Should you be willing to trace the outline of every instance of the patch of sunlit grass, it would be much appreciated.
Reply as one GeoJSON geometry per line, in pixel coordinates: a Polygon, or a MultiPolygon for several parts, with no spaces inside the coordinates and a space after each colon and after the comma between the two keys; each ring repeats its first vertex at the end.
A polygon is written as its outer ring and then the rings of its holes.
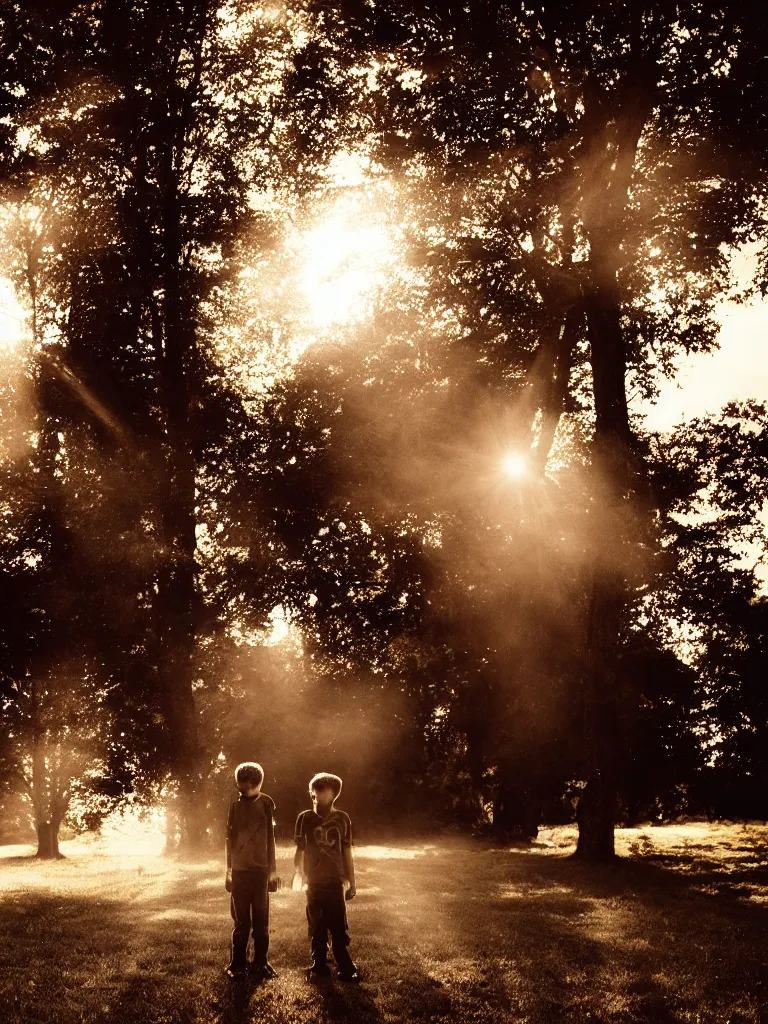
{"type": "Polygon", "coordinates": [[[359,859],[372,859],[376,860],[387,859],[399,859],[412,860],[437,851],[437,847],[433,843],[417,847],[385,846],[367,845],[355,847],[355,856],[359,859]]]}
{"type": "MultiPolygon", "coordinates": [[[[767,1010],[763,985],[764,908],[749,893],[766,889],[766,825],[687,825],[619,830],[616,845],[627,856],[615,866],[593,867],[571,860],[575,829],[548,829],[526,855],[459,838],[357,847],[358,897],[348,906],[353,951],[365,983],[354,991],[333,980],[319,987],[308,984],[303,972],[308,956],[303,894],[282,890],[271,899],[271,959],[281,976],[269,984],[232,983],[223,975],[231,927],[220,859],[189,863],[153,856],[132,858],[99,842],[64,842],[65,860],[49,864],[21,858],[30,848],[6,850],[0,861],[0,1001],[8,1022],[47,1024],[146,1024],[153,1021],[202,1024],[260,1020],[300,1024],[325,1024],[342,1019],[362,1024],[386,1021],[471,1021],[475,1024],[574,1022],[760,1022],[767,1010]]],[[[292,847],[286,843],[278,847],[278,871],[290,876],[292,847]]]]}

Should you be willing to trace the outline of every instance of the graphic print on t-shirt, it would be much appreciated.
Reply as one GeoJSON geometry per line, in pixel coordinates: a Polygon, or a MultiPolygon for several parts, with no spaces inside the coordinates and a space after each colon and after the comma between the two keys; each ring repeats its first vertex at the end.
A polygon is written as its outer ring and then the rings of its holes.
{"type": "Polygon", "coordinates": [[[305,811],[298,817],[296,829],[296,840],[305,850],[305,872],[309,883],[341,881],[344,877],[343,847],[351,844],[351,821],[344,811],[335,811],[326,819],[321,818],[315,811],[305,811]]]}
{"type": "Polygon", "coordinates": [[[317,825],[314,830],[315,842],[321,855],[329,857],[337,864],[341,856],[341,833],[337,823],[332,822],[328,824],[317,825]]]}

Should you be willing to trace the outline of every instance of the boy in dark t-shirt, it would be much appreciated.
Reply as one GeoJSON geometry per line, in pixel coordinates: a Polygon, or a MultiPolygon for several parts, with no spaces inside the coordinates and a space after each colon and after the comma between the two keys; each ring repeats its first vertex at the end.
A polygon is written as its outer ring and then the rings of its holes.
{"type": "Polygon", "coordinates": [[[297,819],[295,829],[296,852],[294,862],[296,872],[307,884],[307,917],[312,956],[309,974],[313,979],[330,973],[327,961],[328,933],[330,934],[333,953],[340,979],[357,983],[360,977],[347,949],[349,942],[346,902],[356,895],[354,866],[352,854],[352,830],[349,816],[335,807],[335,801],[341,791],[342,781],[338,776],[320,772],[310,781],[309,790],[314,809],[301,812],[297,819]],[[345,897],[344,880],[349,882],[345,897]]]}
{"type": "Polygon", "coordinates": [[[234,923],[231,960],[225,972],[231,977],[242,974],[246,967],[246,955],[249,933],[253,932],[254,952],[252,967],[258,978],[269,979],[277,976],[268,961],[269,931],[269,892],[277,888],[273,813],[275,806],[272,799],[261,791],[264,774],[261,766],[251,761],[239,764],[235,772],[235,780],[241,796],[230,803],[227,821],[225,844],[226,866],[225,890],[231,894],[231,912],[234,923]]]}

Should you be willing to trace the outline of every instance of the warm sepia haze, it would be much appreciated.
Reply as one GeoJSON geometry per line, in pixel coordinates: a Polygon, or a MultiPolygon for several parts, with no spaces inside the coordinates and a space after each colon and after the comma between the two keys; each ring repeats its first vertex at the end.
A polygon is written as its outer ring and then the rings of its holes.
{"type": "MultiPolygon", "coordinates": [[[[271,325],[271,341],[253,329],[258,320],[245,320],[246,332],[234,324],[220,323],[214,342],[224,366],[239,366],[244,389],[261,391],[289,368],[308,346],[333,336],[346,345],[354,345],[356,328],[363,330],[377,306],[395,299],[390,292],[394,271],[402,273],[407,244],[397,217],[403,213],[388,182],[367,179],[369,161],[358,155],[342,152],[329,168],[320,197],[289,213],[278,250],[241,273],[240,300],[261,311],[262,323],[271,325]],[[236,339],[227,333],[238,330],[236,339]]],[[[768,317],[766,302],[757,295],[744,301],[726,300],[718,304],[716,315],[721,326],[715,351],[680,357],[673,378],[657,374],[658,399],[651,401],[632,400],[633,408],[643,415],[647,429],[666,432],[690,418],[718,412],[729,401],[749,399],[762,400],[768,393],[768,360],[763,345],[768,317]]],[[[736,289],[748,289],[757,266],[754,245],[731,257],[736,289]]]]}
{"type": "MultiPolygon", "coordinates": [[[[441,553],[436,562],[445,576],[486,591],[479,621],[469,618],[478,612],[466,607],[467,621],[461,624],[462,604],[456,595],[446,598],[455,603],[452,626],[456,639],[466,627],[483,633],[512,662],[518,637],[547,623],[578,623],[569,582],[555,578],[550,565],[552,534],[559,536],[558,556],[577,571],[588,534],[576,517],[564,522],[545,486],[538,483],[530,454],[515,441],[516,429],[505,412],[491,403],[471,438],[442,447],[443,466],[424,463],[416,450],[382,480],[364,480],[362,494],[373,515],[385,516],[395,494],[414,494],[419,489],[454,508],[469,507],[496,522],[499,533],[496,537],[461,538],[439,523],[414,527],[430,548],[441,553]],[[508,556],[526,590],[539,595],[538,623],[520,618],[510,630],[506,604],[504,571],[496,575],[508,556]],[[527,564],[525,558],[538,548],[542,550],[527,564]]],[[[319,203],[293,218],[276,253],[243,275],[243,294],[274,326],[271,343],[262,342],[258,333],[244,333],[238,345],[220,347],[221,366],[248,375],[243,392],[267,398],[272,384],[294,372],[315,346],[342,346],[353,351],[363,338],[371,346],[366,321],[393,299],[390,281],[402,271],[401,225],[393,222],[387,187],[368,188],[361,162],[349,157],[339,162],[319,203]],[[280,361],[270,362],[270,351],[281,353],[280,361]]],[[[719,351],[690,357],[683,365],[702,368],[718,361],[717,387],[706,393],[661,379],[658,404],[637,405],[649,428],[667,431],[692,417],[716,412],[730,399],[761,398],[759,359],[749,376],[741,375],[740,345],[747,344],[758,354],[760,318],[765,316],[765,305],[758,299],[746,305],[721,304],[723,323],[719,351]],[[730,325],[734,310],[743,315],[757,333],[750,341],[734,335],[730,325]]],[[[270,615],[269,643],[301,644],[301,629],[284,608],[277,606],[270,615]]],[[[565,424],[548,470],[556,481],[559,468],[573,463],[565,424]]],[[[557,713],[557,695],[529,721],[530,730],[551,730],[557,713]]],[[[684,656],[693,639],[686,624],[672,623],[669,628],[676,649],[684,656]]],[[[392,410],[372,408],[369,423],[383,422],[392,410]]],[[[230,634],[241,642],[249,636],[234,622],[230,634]]],[[[433,430],[428,411],[421,432],[433,430]]],[[[753,561],[758,552],[745,552],[746,562],[753,561]]],[[[280,692],[275,692],[275,707],[282,707],[280,692]]],[[[536,670],[545,671],[546,658],[536,670]]]]}
{"type": "Polygon", "coordinates": [[[322,194],[297,206],[286,196],[286,205],[277,211],[279,241],[274,250],[242,270],[219,306],[212,302],[213,323],[212,343],[223,368],[233,373],[246,395],[262,395],[290,368],[308,346],[337,337],[353,345],[355,325],[364,325],[386,287],[397,260],[397,233],[389,207],[390,190],[385,183],[361,187],[365,180],[363,162],[350,155],[333,163],[322,194]]]}
{"type": "Polygon", "coordinates": [[[6,279],[2,283],[0,291],[0,310],[3,322],[0,345],[4,356],[14,352],[20,340],[25,334],[25,320],[23,307],[18,302],[12,283],[6,279]]]}
{"type": "MultiPolygon", "coordinates": [[[[393,280],[403,281],[405,242],[402,225],[394,219],[403,213],[387,180],[371,179],[368,159],[345,152],[331,163],[317,199],[281,211],[281,239],[276,249],[242,271],[234,286],[210,300],[209,338],[221,364],[246,399],[257,397],[263,402],[276,382],[289,376],[310,346],[331,343],[354,347],[374,313],[394,300],[393,280]]],[[[716,351],[683,358],[674,379],[658,378],[658,401],[633,404],[650,430],[666,431],[693,417],[716,412],[730,400],[753,398],[759,400],[768,392],[768,360],[763,353],[768,308],[763,300],[756,297],[742,304],[727,300],[718,307],[721,328],[716,351]]],[[[507,441],[492,412],[480,448],[447,452],[460,471],[447,489],[467,487],[467,477],[480,479],[485,498],[491,494],[491,507],[507,501],[507,482],[525,481],[533,467],[514,439],[507,441]]],[[[20,344],[25,335],[26,313],[7,281],[0,311],[4,360],[18,375],[22,365],[20,344]]],[[[754,256],[734,257],[737,286],[745,289],[755,268],[754,256]]],[[[278,637],[288,626],[282,610],[272,612],[278,637]]],[[[564,422],[559,439],[565,458],[569,459],[564,422]]],[[[211,543],[205,527],[198,535],[202,551],[211,543]]],[[[430,470],[416,463],[408,471],[420,478],[430,470]]],[[[13,391],[16,402],[24,391],[22,372],[13,391]]],[[[550,460],[549,472],[557,474],[557,447],[550,460]]],[[[279,209],[279,198],[269,198],[269,210],[279,209]]],[[[515,490],[513,506],[521,499],[515,490]]]]}
{"type": "MultiPolygon", "coordinates": [[[[323,189],[316,199],[282,212],[282,239],[276,250],[241,272],[236,286],[210,301],[212,345],[224,369],[232,373],[245,396],[267,395],[273,384],[287,373],[310,345],[331,340],[354,347],[356,332],[364,331],[375,310],[393,299],[392,282],[396,273],[402,276],[406,243],[396,217],[402,214],[387,180],[369,179],[370,161],[359,155],[341,152],[326,171],[323,189]]],[[[763,353],[767,305],[755,297],[742,304],[727,300],[717,307],[721,328],[716,351],[683,358],[673,379],[658,377],[659,397],[655,402],[633,403],[648,429],[666,431],[694,416],[716,412],[728,401],[750,398],[761,399],[768,391],[768,360],[763,353]]],[[[7,366],[20,366],[20,344],[28,319],[7,281],[0,309],[3,348],[7,366]]],[[[505,455],[505,442],[495,437],[501,473],[514,479],[526,473],[526,458],[513,451],[505,455]]],[[[739,286],[745,288],[755,267],[755,258],[737,255],[734,260],[739,286]]],[[[270,198],[268,210],[279,209],[279,197],[270,198]]]]}
{"type": "MultiPolygon", "coordinates": [[[[294,363],[308,346],[333,336],[346,345],[354,345],[356,325],[362,330],[377,304],[387,300],[387,287],[406,250],[400,227],[393,219],[396,207],[388,208],[391,191],[385,184],[366,188],[364,162],[350,154],[342,155],[329,173],[329,186],[316,208],[293,218],[279,251],[241,274],[243,299],[262,311],[265,307],[273,324],[272,343],[252,331],[255,321],[245,321],[249,332],[230,338],[228,324],[220,324],[221,335],[215,342],[224,366],[239,366],[244,389],[261,392],[294,363]]],[[[716,307],[720,328],[716,351],[680,357],[674,378],[657,375],[658,399],[632,402],[649,430],[667,431],[693,417],[716,413],[729,401],[749,399],[762,400],[768,393],[768,356],[764,353],[768,315],[766,301],[757,296],[742,302],[727,299],[716,307]]],[[[733,261],[738,287],[746,288],[755,269],[755,258],[735,254],[733,261]]],[[[504,470],[514,476],[522,470],[514,454],[504,470]]]]}
{"type": "Polygon", "coordinates": [[[386,279],[386,266],[394,259],[392,239],[385,223],[377,223],[353,196],[349,201],[339,200],[318,224],[288,240],[288,245],[298,256],[302,268],[298,288],[308,308],[308,323],[323,331],[337,325],[346,325],[364,319],[377,292],[386,279]]]}
{"type": "Polygon", "coordinates": [[[527,1024],[761,1024],[767,1010],[763,937],[768,913],[768,92],[768,9],[756,4],[538,3],[282,0],[96,0],[47,2],[0,8],[0,650],[0,1024],[527,1024]],[[344,780],[331,821],[313,777],[328,772],[344,780]],[[245,782],[263,765],[263,801],[245,782]]]}
{"type": "Polygon", "coordinates": [[[32,429],[34,411],[31,404],[26,358],[29,341],[29,330],[24,308],[18,302],[11,281],[0,279],[0,385],[0,400],[2,407],[0,414],[0,462],[10,461],[23,456],[26,446],[25,431],[32,429]]]}

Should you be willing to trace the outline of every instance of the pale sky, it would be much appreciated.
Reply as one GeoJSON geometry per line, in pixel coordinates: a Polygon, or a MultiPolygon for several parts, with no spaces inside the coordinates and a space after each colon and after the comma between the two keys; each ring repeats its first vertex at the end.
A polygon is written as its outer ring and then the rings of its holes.
{"type": "MultiPolygon", "coordinates": [[[[647,414],[646,425],[653,430],[666,431],[690,419],[710,413],[717,414],[728,401],[752,399],[768,403],[768,300],[758,300],[742,305],[726,301],[720,306],[719,317],[722,326],[718,337],[719,349],[714,353],[692,355],[681,362],[679,372],[674,379],[663,383],[657,404],[641,403],[640,408],[647,414]]],[[[756,568],[756,574],[761,583],[761,593],[768,597],[768,563],[756,568]]],[[[753,564],[760,556],[759,548],[750,546],[744,550],[744,564],[753,564]]],[[[768,526],[768,499],[760,519],[768,526]]]]}
{"type": "Polygon", "coordinates": [[[646,425],[653,430],[667,430],[688,419],[719,411],[727,401],[750,398],[768,402],[768,300],[758,300],[749,305],[740,305],[730,302],[722,304],[720,308],[721,331],[719,337],[719,350],[713,353],[693,355],[682,361],[676,379],[663,382],[658,403],[654,406],[644,403],[641,407],[647,415],[646,425]]]}

